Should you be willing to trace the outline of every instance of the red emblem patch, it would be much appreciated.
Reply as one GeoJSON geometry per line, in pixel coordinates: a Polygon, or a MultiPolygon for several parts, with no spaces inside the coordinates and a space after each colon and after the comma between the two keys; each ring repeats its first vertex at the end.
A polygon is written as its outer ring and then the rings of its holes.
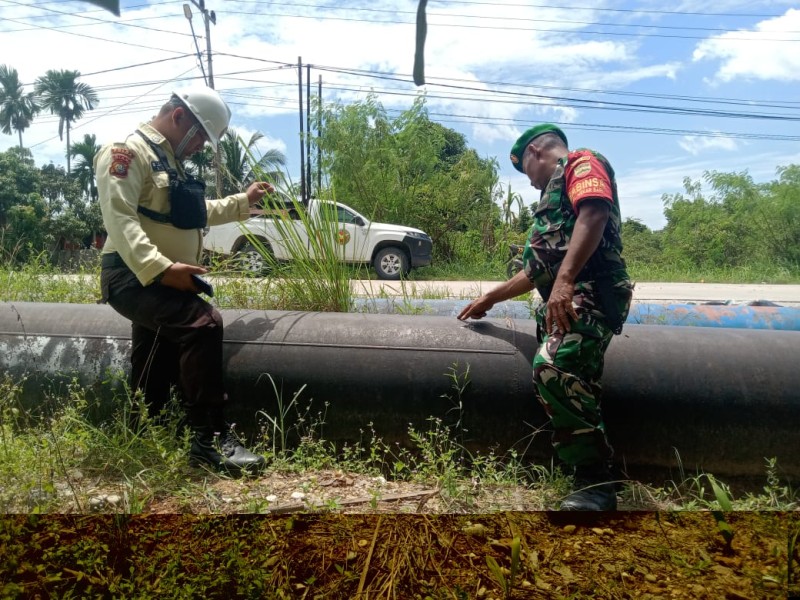
{"type": "Polygon", "coordinates": [[[111,152],[112,158],[111,165],[109,171],[111,175],[120,178],[125,178],[128,174],[128,166],[135,156],[133,151],[127,148],[112,148],[111,152]]]}

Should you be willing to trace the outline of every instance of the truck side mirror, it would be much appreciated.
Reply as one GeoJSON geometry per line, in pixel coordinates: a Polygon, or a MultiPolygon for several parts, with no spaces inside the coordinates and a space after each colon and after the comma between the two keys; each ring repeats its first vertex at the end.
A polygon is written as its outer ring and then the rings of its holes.
{"type": "Polygon", "coordinates": [[[365,222],[363,218],[360,216],[356,216],[354,220],[354,223],[359,226],[365,226],[365,222]]]}

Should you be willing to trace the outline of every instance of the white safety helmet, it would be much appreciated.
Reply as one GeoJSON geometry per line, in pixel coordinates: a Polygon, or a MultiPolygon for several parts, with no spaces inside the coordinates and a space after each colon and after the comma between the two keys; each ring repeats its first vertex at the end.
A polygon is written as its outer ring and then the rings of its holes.
{"type": "Polygon", "coordinates": [[[216,152],[219,141],[226,131],[231,117],[231,112],[219,93],[209,87],[199,87],[177,92],[173,92],[186,106],[196,118],[205,131],[213,148],[216,152]]]}

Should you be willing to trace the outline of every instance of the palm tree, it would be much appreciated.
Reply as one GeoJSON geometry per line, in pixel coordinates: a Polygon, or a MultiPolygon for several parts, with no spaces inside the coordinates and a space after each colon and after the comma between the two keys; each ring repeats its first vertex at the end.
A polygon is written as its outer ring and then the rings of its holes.
{"type": "Polygon", "coordinates": [[[222,160],[223,183],[221,196],[232,194],[240,191],[258,178],[267,177],[276,182],[280,181],[284,178],[281,170],[286,164],[286,156],[278,150],[270,149],[257,160],[254,160],[255,144],[265,136],[259,132],[254,133],[247,144],[244,144],[242,139],[235,131],[229,129],[220,141],[222,160]]]}
{"type": "Polygon", "coordinates": [[[205,145],[202,150],[194,154],[186,160],[188,171],[202,180],[206,180],[206,173],[213,170],[214,162],[214,152],[210,145],[205,145]]]}
{"type": "Polygon", "coordinates": [[[93,162],[96,154],[100,151],[101,147],[97,144],[95,134],[85,134],[83,141],[72,145],[69,151],[69,158],[77,157],[76,164],[76,170],[74,175],[80,183],[83,190],[87,192],[90,198],[95,202],[98,196],[95,181],[95,176],[93,162]]]}
{"type": "Polygon", "coordinates": [[[17,70],[5,65],[0,65],[0,130],[6,134],[11,134],[13,130],[18,132],[20,149],[23,149],[22,132],[31,125],[33,119],[40,109],[36,102],[34,92],[24,93],[22,84],[20,83],[17,70]]]}
{"type": "Polygon", "coordinates": [[[51,114],[57,114],[59,118],[59,138],[63,140],[64,127],[66,123],[67,163],[67,173],[70,174],[70,125],[81,118],[85,110],[92,110],[99,101],[98,96],[94,89],[87,84],[78,82],[80,75],[79,71],[63,70],[48,70],[45,75],[38,78],[35,83],[35,90],[42,108],[49,109],[51,114]]]}

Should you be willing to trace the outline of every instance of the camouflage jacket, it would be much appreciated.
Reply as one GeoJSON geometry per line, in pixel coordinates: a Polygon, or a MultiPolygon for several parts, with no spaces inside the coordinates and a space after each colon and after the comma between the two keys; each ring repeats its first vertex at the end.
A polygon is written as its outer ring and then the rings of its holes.
{"type": "Polygon", "coordinates": [[[547,297],[560,265],[568,250],[581,202],[588,198],[602,198],[610,204],[609,218],[598,248],[576,281],[591,281],[601,274],[610,274],[615,282],[628,279],[624,261],[621,256],[622,244],[620,233],[621,217],[616,183],[612,167],[601,154],[587,149],[580,149],[569,153],[567,157],[560,159],[533,213],[533,222],[523,255],[525,273],[543,297],[547,297]]]}

